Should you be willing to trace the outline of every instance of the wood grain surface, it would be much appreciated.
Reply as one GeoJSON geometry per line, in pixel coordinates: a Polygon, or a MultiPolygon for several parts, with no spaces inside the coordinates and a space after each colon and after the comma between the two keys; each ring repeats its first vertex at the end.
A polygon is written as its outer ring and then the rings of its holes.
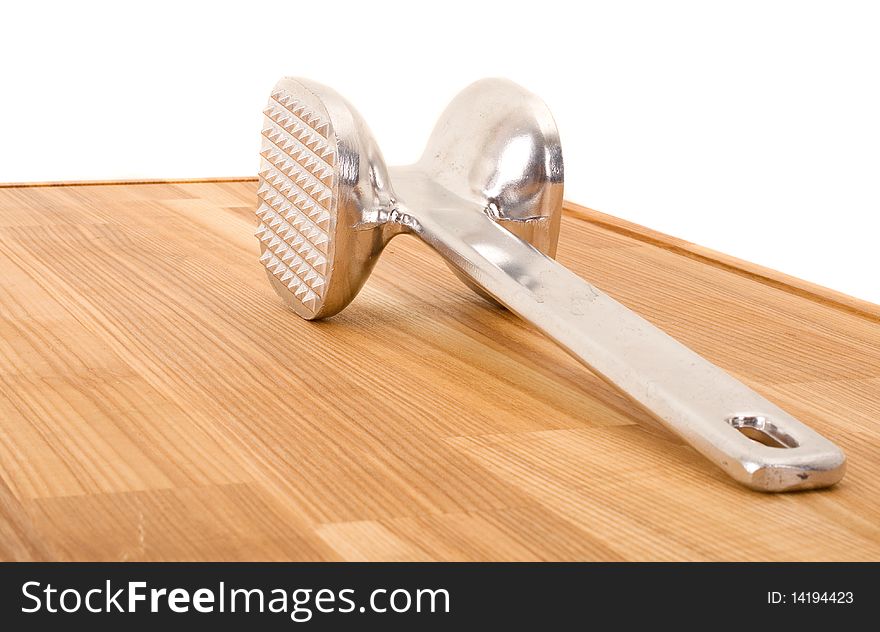
{"type": "Polygon", "coordinates": [[[0,188],[0,559],[17,560],[880,560],[880,313],[872,306],[583,209],[570,207],[562,226],[559,260],[841,445],[850,459],[845,481],[828,491],[766,496],[738,486],[531,328],[469,292],[428,248],[409,236],[393,240],[362,293],[348,309],[327,322],[306,323],[284,308],[264,277],[254,236],[254,181],[0,188]]]}

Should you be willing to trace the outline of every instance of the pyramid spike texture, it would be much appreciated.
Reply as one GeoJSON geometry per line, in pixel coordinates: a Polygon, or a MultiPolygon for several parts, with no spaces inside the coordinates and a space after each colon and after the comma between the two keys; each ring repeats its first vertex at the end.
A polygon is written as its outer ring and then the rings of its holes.
{"type": "Polygon", "coordinates": [[[262,246],[261,263],[312,313],[319,308],[327,287],[328,261],[335,176],[336,143],[331,124],[322,113],[283,90],[274,91],[264,111],[263,140],[259,178],[257,215],[260,221],[256,234],[262,246]]]}

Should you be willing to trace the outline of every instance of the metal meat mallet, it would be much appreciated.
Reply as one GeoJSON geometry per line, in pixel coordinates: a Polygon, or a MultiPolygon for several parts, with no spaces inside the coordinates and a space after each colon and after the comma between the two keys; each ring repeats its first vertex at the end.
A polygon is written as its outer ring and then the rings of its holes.
{"type": "Polygon", "coordinates": [[[760,491],[783,491],[830,486],[842,478],[846,459],[838,447],[749,388],[554,261],[562,207],[563,163],[557,128],[544,102],[509,80],[481,80],[462,91],[442,115],[420,160],[413,165],[387,168],[367,126],[352,106],[333,90],[308,80],[286,78],[276,84],[264,113],[258,207],[261,260],[276,291],[298,315],[309,320],[335,315],[355,297],[389,239],[404,232],[418,236],[444,257],[456,274],[482,295],[493,298],[538,328],[590,369],[631,398],[737,481],[760,491]]]}

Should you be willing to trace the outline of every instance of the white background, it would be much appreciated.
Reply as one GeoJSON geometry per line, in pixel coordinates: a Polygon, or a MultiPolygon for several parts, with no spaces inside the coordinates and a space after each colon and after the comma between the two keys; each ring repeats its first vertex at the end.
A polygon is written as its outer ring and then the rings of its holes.
{"type": "Polygon", "coordinates": [[[261,108],[274,82],[282,75],[301,75],[331,85],[351,100],[370,124],[390,165],[416,159],[438,113],[459,89],[482,76],[508,76],[546,99],[560,126],[566,163],[566,198],[871,301],[880,302],[878,234],[880,211],[880,3],[828,2],[522,2],[399,2],[315,0],[310,2],[164,3],[17,2],[0,13],[0,182],[253,175],[256,170],[261,108]]]}

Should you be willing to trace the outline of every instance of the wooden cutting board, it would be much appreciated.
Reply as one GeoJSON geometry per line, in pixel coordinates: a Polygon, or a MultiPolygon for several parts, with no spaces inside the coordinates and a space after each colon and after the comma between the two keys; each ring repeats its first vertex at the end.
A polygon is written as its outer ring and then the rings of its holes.
{"type": "Polygon", "coordinates": [[[763,495],[738,486],[535,331],[467,290],[429,249],[409,236],[393,240],[362,293],[348,309],[328,322],[306,323],[281,306],[256,258],[254,180],[114,185],[11,187],[0,188],[0,559],[15,560],[810,560],[880,559],[880,308],[780,275],[570,204],[562,226],[559,260],[842,446],[849,456],[849,474],[835,489],[786,495],[763,495]]]}

